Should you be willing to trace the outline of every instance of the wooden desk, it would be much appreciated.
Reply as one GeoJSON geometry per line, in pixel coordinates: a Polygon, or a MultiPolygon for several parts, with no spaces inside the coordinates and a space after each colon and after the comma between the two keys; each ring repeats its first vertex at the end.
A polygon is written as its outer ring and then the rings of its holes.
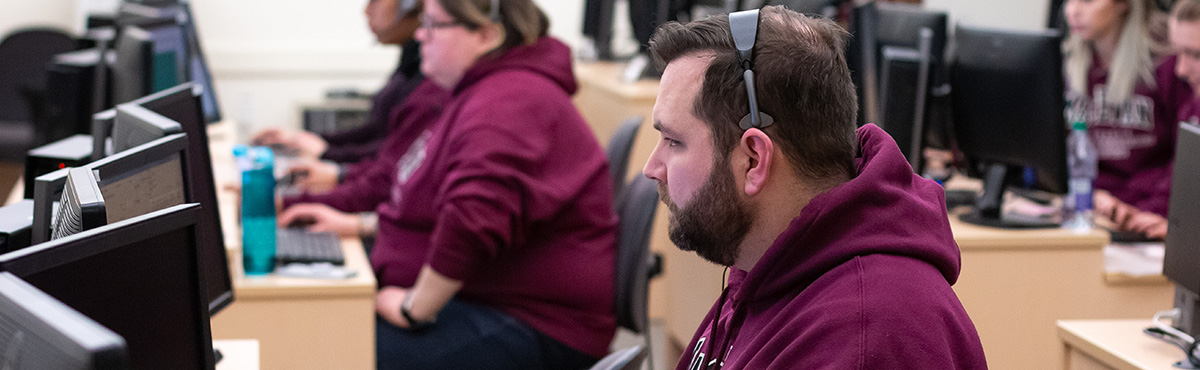
{"type": "Polygon", "coordinates": [[[259,357],[259,341],[251,339],[239,339],[237,340],[213,340],[213,347],[222,353],[223,359],[216,365],[216,370],[260,370],[259,357]]]}
{"type": "Polygon", "coordinates": [[[1144,334],[1141,330],[1151,325],[1150,318],[1131,320],[1083,320],[1057,321],[1057,327],[1061,356],[1065,360],[1061,369],[1074,370],[1097,370],[1101,369],[1122,370],[1174,370],[1173,363],[1184,359],[1184,352],[1178,348],[1144,334]]]}
{"type": "Polygon", "coordinates": [[[1172,306],[1173,287],[1167,283],[1113,284],[1107,283],[1104,268],[1103,246],[1108,242],[1107,235],[1098,229],[1084,235],[1061,229],[1025,230],[1001,230],[966,224],[952,216],[950,223],[962,255],[962,274],[953,288],[969,314],[981,338],[990,369],[1046,369],[1061,368],[1063,360],[1055,334],[1055,321],[1065,319],[1110,319],[1136,317],[1150,317],[1162,308],[1172,306]]]}
{"type": "MultiPolygon", "coordinates": [[[[234,287],[234,302],[211,320],[213,339],[253,338],[259,341],[261,348],[261,362],[264,369],[375,369],[374,298],[376,283],[361,244],[355,239],[343,239],[346,266],[359,272],[353,279],[331,280],[288,278],[275,276],[247,277],[242,273],[240,242],[240,228],[237,222],[237,193],[223,190],[218,195],[234,287]]],[[[231,150],[234,140],[233,124],[222,123],[210,130],[214,173],[218,186],[233,181],[237,173],[233,166],[231,150]]]]}

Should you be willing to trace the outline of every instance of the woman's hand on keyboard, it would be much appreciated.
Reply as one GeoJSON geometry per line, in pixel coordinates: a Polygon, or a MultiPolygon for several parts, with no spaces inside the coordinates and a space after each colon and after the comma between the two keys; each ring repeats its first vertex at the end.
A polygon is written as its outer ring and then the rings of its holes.
{"type": "Polygon", "coordinates": [[[279,227],[303,226],[306,230],[314,232],[331,232],[343,237],[354,236],[358,235],[360,217],[356,214],[349,214],[341,212],[326,205],[311,203],[295,204],[285,210],[277,219],[279,227]]]}

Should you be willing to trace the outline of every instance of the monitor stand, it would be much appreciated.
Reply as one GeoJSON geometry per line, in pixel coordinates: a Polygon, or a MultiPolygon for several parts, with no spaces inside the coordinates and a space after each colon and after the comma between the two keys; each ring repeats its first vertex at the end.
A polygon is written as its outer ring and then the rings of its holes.
{"type": "Polygon", "coordinates": [[[1005,189],[1005,180],[1009,170],[1008,166],[1000,164],[993,164],[988,166],[983,182],[983,192],[979,197],[973,211],[960,216],[960,220],[971,224],[990,227],[1010,229],[1026,229],[1057,228],[1061,226],[1060,222],[1032,216],[1023,217],[1011,214],[1002,215],[1002,201],[1005,189]]]}

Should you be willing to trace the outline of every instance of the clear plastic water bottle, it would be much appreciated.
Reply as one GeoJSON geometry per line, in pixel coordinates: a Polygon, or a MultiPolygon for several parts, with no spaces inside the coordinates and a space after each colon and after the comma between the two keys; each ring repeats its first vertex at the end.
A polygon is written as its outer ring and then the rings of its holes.
{"type": "Polygon", "coordinates": [[[239,145],[234,147],[234,153],[237,164],[242,174],[242,204],[241,208],[243,269],[247,275],[261,275],[273,272],[276,249],[276,223],[274,191],[276,185],[273,170],[273,152],[268,147],[248,147],[239,145]]]}
{"type": "Polygon", "coordinates": [[[1085,121],[1078,120],[1073,123],[1068,139],[1067,147],[1068,151],[1069,191],[1068,195],[1064,200],[1064,227],[1080,231],[1090,230],[1093,226],[1093,186],[1098,170],[1098,153],[1087,132],[1085,121]]]}

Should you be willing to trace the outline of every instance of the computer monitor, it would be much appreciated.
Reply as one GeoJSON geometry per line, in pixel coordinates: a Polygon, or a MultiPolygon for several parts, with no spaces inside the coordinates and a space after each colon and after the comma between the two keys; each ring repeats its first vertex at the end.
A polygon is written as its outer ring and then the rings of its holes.
{"type": "Polygon", "coordinates": [[[963,217],[964,221],[992,226],[1015,227],[1053,227],[1059,223],[1055,220],[1036,219],[1022,220],[1015,217],[1001,217],[1001,201],[1006,185],[1018,189],[1032,189],[1061,194],[1067,191],[1065,99],[1060,35],[1055,31],[1032,32],[990,30],[960,26],[955,33],[955,57],[950,71],[951,95],[954,125],[958,144],[967,161],[968,175],[983,178],[983,192],[976,203],[977,211],[963,217]]]}
{"type": "Polygon", "coordinates": [[[937,71],[941,68],[946,45],[947,16],[945,12],[927,11],[916,5],[872,2],[854,9],[852,27],[853,38],[847,49],[847,56],[858,93],[860,110],[858,117],[860,125],[874,122],[893,137],[915,171],[921,171],[923,142],[931,93],[937,71]]]}
{"type": "Polygon", "coordinates": [[[92,115],[107,105],[107,98],[105,78],[105,68],[101,61],[102,49],[94,48],[55,55],[47,70],[47,91],[45,103],[45,122],[40,123],[42,135],[39,140],[44,143],[57,141],[75,134],[86,134],[90,125],[90,119],[92,115]]]}
{"type": "MultiPolygon", "coordinates": [[[[107,223],[112,223],[187,202],[188,197],[186,162],[187,140],[185,134],[175,134],[79,167],[98,171],[100,189],[106,204],[107,223]]],[[[31,240],[34,245],[49,240],[53,201],[59,199],[66,180],[67,168],[35,178],[33,222],[31,240]]]]}
{"type": "MultiPolygon", "coordinates": [[[[185,1],[144,1],[136,2],[128,1],[121,4],[117,23],[122,26],[136,26],[146,30],[165,27],[178,29],[182,33],[184,54],[181,59],[183,73],[181,82],[186,81],[194,82],[203,88],[202,97],[202,106],[206,122],[211,123],[221,120],[221,114],[213,85],[213,80],[205,58],[189,3],[185,1]]],[[[166,37],[174,48],[177,39],[173,33],[166,37]]],[[[115,103],[122,103],[128,100],[116,100],[115,103]]]]}
{"type": "Polygon", "coordinates": [[[203,294],[198,262],[195,226],[200,212],[199,205],[187,204],[168,208],[46,243],[0,255],[0,270],[9,272],[118,334],[126,340],[131,370],[171,369],[180,370],[199,369],[212,370],[214,365],[209,317],[203,294]]]}
{"type": "Polygon", "coordinates": [[[128,370],[128,360],[124,338],[10,273],[4,271],[0,276],[0,322],[5,324],[0,326],[0,367],[11,370],[39,370],[46,369],[69,370],[128,370]]]}
{"type": "Polygon", "coordinates": [[[584,0],[584,9],[582,34],[591,40],[595,49],[597,59],[602,60],[612,60],[614,57],[612,50],[613,25],[615,6],[615,0],[584,0]]]}
{"type": "Polygon", "coordinates": [[[189,80],[202,88],[201,95],[201,105],[206,123],[214,123],[221,120],[221,113],[213,84],[213,79],[206,60],[189,3],[185,1],[179,1],[180,10],[180,26],[183,30],[188,47],[187,65],[189,80]]]}
{"type": "Polygon", "coordinates": [[[1168,232],[1165,239],[1165,252],[1163,264],[1163,274],[1176,284],[1175,306],[1181,310],[1181,319],[1175,325],[1192,336],[1200,335],[1200,324],[1197,313],[1200,308],[1200,241],[1200,228],[1195,227],[1200,221],[1200,209],[1196,206],[1200,200],[1200,182],[1195,175],[1200,168],[1200,127],[1188,124],[1181,124],[1179,128],[1171,182],[1171,188],[1168,213],[1168,232]]]}
{"type": "Polygon", "coordinates": [[[51,239],[58,239],[102,226],[107,223],[104,199],[93,171],[85,168],[72,168],[68,170],[66,180],[53,225],[51,239]]]}
{"type": "Polygon", "coordinates": [[[139,105],[126,103],[115,107],[116,114],[113,123],[112,146],[114,152],[120,152],[172,134],[180,133],[183,131],[180,123],[153,112],[139,105]]]}
{"type": "MultiPolygon", "coordinates": [[[[206,275],[206,287],[211,303],[210,310],[215,314],[232,301],[232,290],[224,244],[223,231],[220,225],[215,182],[213,177],[209,144],[202,106],[203,94],[195,83],[189,82],[133,101],[129,104],[142,107],[149,111],[178,123],[187,137],[187,150],[189,202],[200,203],[203,207],[198,229],[201,230],[199,243],[202,251],[201,261],[206,275]]],[[[92,137],[103,146],[104,138],[110,137],[106,128],[115,119],[116,111],[112,110],[96,114],[92,137]]],[[[95,159],[103,158],[103,153],[93,153],[95,159]]]]}
{"type": "Polygon", "coordinates": [[[187,42],[182,28],[173,24],[146,28],[135,26],[125,26],[115,44],[116,60],[111,68],[112,76],[112,104],[121,104],[179,84],[186,80],[187,42]]]}

